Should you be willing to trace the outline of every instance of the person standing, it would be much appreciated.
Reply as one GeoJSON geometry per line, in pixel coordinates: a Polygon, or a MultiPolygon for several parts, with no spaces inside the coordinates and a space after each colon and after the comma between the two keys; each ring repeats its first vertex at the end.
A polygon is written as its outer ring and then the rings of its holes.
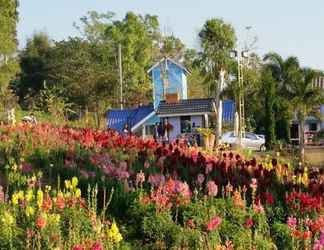
{"type": "Polygon", "coordinates": [[[130,131],[129,130],[128,124],[127,123],[124,125],[123,132],[125,135],[128,135],[130,131]]]}

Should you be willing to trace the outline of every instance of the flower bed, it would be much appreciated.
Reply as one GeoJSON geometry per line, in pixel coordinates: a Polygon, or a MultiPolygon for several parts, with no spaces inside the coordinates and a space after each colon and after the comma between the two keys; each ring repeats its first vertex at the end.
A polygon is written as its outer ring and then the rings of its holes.
{"type": "Polygon", "coordinates": [[[0,239],[5,239],[5,246],[18,248],[23,245],[30,249],[114,249],[122,248],[141,249],[321,249],[324,244],[323,170],[303,168],[295,170],[279,159],[266,158],[261,162],[225,151],[217,155],[206,154],[194,148],[189,148],[180,141],[167,145],[158,144],[150,140],[143,140],[133,136],[122,136],[113,131],[95,131],[88,129],[58,128],[45,124],[36,126],[0,127],[0,178],[3,195],[0,210],[3,225],[11,230],[0,230],[0,239]],[[120,226],[121,234],[115,222],[109,223],[105,220],[116,221],[120,226]],[[43,192],[43,197],[40,203],[37,194],[43,192]],[[65,183],[62,181],[71,179],[75,181],[65,183]],[[44,186],[52,186],[51,190],[47,190],[44,186]],[[27,193],[34,198],[26,199],[27,193]],[[75,218],[83,218],[81,222],[75,218]],[[77,179],[79,189],[75,184],[77,179]]]}

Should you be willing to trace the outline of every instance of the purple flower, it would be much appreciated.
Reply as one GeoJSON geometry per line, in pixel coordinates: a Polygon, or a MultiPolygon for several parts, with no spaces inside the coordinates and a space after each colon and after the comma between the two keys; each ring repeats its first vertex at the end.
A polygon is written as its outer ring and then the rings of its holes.
{"type": "Polygon", "coordinates": [[[23,164],[22,162],[22,172],[26,174],[32,172],[33,168],[31,164],[29,163],[24,162],[23,164]]]}

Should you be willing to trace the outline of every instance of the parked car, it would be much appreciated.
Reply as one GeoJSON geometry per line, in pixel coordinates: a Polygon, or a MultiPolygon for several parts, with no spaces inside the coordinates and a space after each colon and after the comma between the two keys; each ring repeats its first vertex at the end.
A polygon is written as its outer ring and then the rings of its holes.
{"type": "MultiPolygon", "coordinates": [[[[256,150],[265,151],[266,150],[265,145],[265,139],[264,135],[258,135],[250,132],[246,132],[244,137],[242,139],[242,147],[244,148],[256,150]]],[[[239,144],[239,140],[238,136],[235,136],[233,131],[231,132],[224,133],[222,137],[221,138],[221,142],[224,143],[228,144],[231,146],[237,145],[239,144]]]]}

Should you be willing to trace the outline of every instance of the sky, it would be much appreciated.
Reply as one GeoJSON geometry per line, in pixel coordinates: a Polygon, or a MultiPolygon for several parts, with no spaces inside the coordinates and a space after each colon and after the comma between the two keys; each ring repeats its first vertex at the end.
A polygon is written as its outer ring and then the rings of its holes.
{"type": "Polygon", "coordinates": [[[284,56],[297,56],[303,66],[324,70],[324,0],[318,0],[217,0],[21,0],[19,9],[20,17],[18,28],[19,47],[24,48],[27,38],[31,37],[34,32],[41,31],[47,32],[53,40],[62,40],[79,34],[72,24],[76,22],[90,10],[95,10],[101,13],[109,11],[116,13],[116,19],[124,18],[126,12],[132,11],[138,14],[158,15],[162,31],[180,38],[187,47],[199,49],[198,33],[206,20],[213,17],[220,18],[233,25],[236,31],[239,43],[242,44],[246,41],[251,41],[254,36],[258,38],[255,50],[260,56],[272,50],[284,56]],[[247,26],[251,27],[250,32],[245,31],[247,26]]]}

